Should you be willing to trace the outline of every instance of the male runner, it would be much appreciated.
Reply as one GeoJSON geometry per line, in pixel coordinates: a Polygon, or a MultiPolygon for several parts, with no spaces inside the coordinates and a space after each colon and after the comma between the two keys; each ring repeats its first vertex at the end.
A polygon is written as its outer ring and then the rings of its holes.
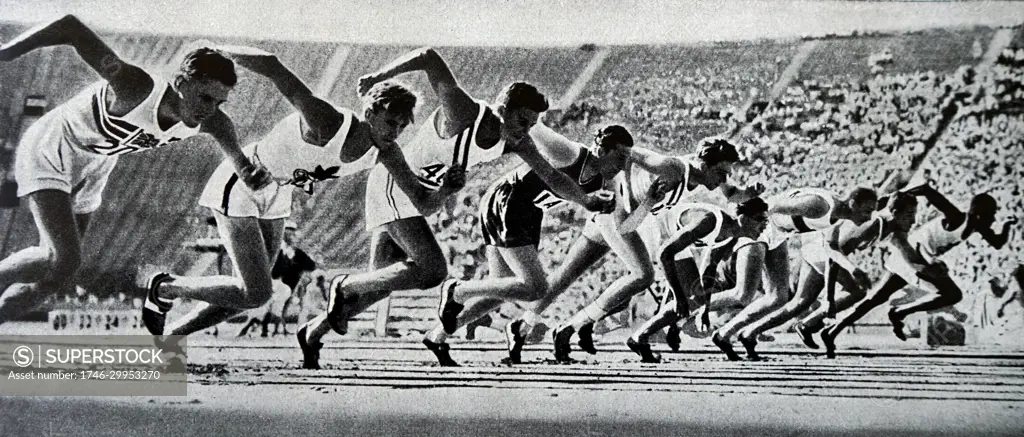
{"type": "MultiPolygon", "coordinates": [[[[562,205],[564,201],[528,166],[520,166],[491,185],[480,199],[480,220],[486,246],[490,277],[482,280],[468,281],[447,280],[443,283],[439,306],[439,324],[425,336],[423,342],[437,357],[442,366],[455,366],[445,341],[456,329],[482,317],[506,300],[533,301],[545,296],[547,289],[547,280],[538,252],[542,222],[547,211],[562,205]]],[[[623,126],[613,125],[600,129],[595,136],[593,149],[567,139],[543,125],[538,125],[531,133],[539,147],[546,151],[551,163],[588,193],[598,192],[606,187],[626,166],[633,144],[633,137],[623,126]]]]}
{"type": "MultiPolygon", "coordinates": [[[[523,82],[514,82],[504,89],[493,106],[472,97],[461,87],[444,59],[433,48],[420,48],[401,57],[377,72],[360,78],[359,88],[363,90],[403,73],[423,71],[438,97],[440,105],[427,119],[416,135],[404,149],[409,163],[418,174],[421,184],[432,189],[443,187],[442,179],[454,168],[463,173],[468,168],[510,153],[519,156],[557,195],[595,211],[606,210],[613,201],[594,194],[587,194],[570,178],[553,167],[538,150],[527,133],[537,122],[540,113],[548,109],[548,100],[534,86],[523,82]]],[[[396,290],[432,288],[442,283],[448,272],[444,255],[424,215],[429,212],[418,210],[404,193],[394,189],[394,179],[377,165],[370,171],[366,194],[366,226],[373,234],[371,242],[371,264],[375,270],[361,274],[337,276],[332,282],[327,313],[307,323],[309,344],[317,343],[331,329],[340,334],[347,332],[347,320],[396,290]]]]}
{"type": "Polygon", "coordinates": [[[679,320],[682,315],[689,314],[689,298],[705,296],[707,308],[716,309],[738,305],[747,300],[759,289],[764,267],[765,243],[757,239],[767,225],[767,205],[759,196],[737,204],[735,215],[729,214],[723,207],[705,203],[680,205],[676,207],[676,233],[667,240],[659,255],[666,269],[666,278],[673,285],[673,291],[662,306],[661,311],[641,326],[626,342],[630,349],[639,354],[644,362],[656,362],[660,361],[651,351],[648,339],[653,333],[679,320]]]}
{"type": "Polygon", "coordinates": [[[27,31],[0,47],[0,61],[9,61],[38,48],[69,44],[102,79],[43,116],[26,130],[16,153],[15,173],[19,197],[27,197],[40,237],[40,245],[19,251],[0,262],[0,323],[34,308],[48,295],[70,288],[81,263],[81,242],[91,214],[101,206],[103,190],[120,154],[143,152],[203,133],[209,134],[216,139],[232,171],[251,189],[258,189],[271,182],[267,170],[251,162],[240,150],[232,120],[219,109],[237,81],[233,63],[216,50],[200,48],[187,53],[170,83],[124,60],[75,16],[69,15],[27,31]]]}
{"type": "MultiPolygon", "coordinates": [[[[264,138],[246,147],[245,156],[268,167],[276,177],[274,183],[262,190],[254,191],[238,187],[236,178],[225,163],[215,170],[200,199],[200,204],[211,209],[217,218],[218,229],[235,266],[236,276],[185,277],[160,272],[152,276],[149,282],[149,295],[143,310],[143,319],[150,332],[157,335],[163,334],[165,317],[174,299],[184,297],[201,301],[199,306],[181,319],[171,331],[173,335],[186,335],[217,324],[247,309],[258,308],[267,302],[273,294],[271,270],[280,247],[284,220],[291,215],[293,187],[301,187],[309,192],[317,183],[361,170],[353,163],[375,147],[380,168],[393,176],[394,180],[416,200],[418,207],[438,208],[447,196],[462,186],[454,179],[447,187],[432,193],[424,189],[417,181],[395,141],[412,119],[417,99],[404,85],[393,82],[378,82],[363,94],[363,120],[350,110],[333,105],[314,95],[310,89],[273,54],[250,47],[223,47],[225,51],[244,67],[270,79],[297,111],[281,120],[264,138]]],[[[304,340],[304,332],[299,334],[300,346],[304,340]]]]}
{"type": "Polygon", "coordinates": [[[886,273],[863,301],[857,304],[852,311],[836,323],[822,330],[821,336],[828,358],[835,358],[835,339],[839,333],[908,285],[925,290],[928,294],[908,303],[891,308],[888,313],[895,335],[902,340],[906,340],[903,320],[911,314],[938,309],[956,304],[962,299],[962,292],[948,272],[948,266],[938,258],[976,233],[996,249],[1001,249],[1010,238],[1010,227],[1017,223],[1017,218],[1010,218],[1003,225],[1002,232],[998,234],[992,229],[998,204],[989,194],[978,194],[971,199],[969,210],[965,214],[928,183],[904,191],[910,195],[923,196],[943,214],[910,231],[910,225],[893,233],[889,240],[892,252],[885,262],[886,273]]]}
{"type": "MultiPolygon", "coordinates": [[[[631,298],[649,287],[654,281],[653,255],[636,229],[620,233],[620,226],[630,208],[635,209],[647,198],[657,197],[644,226],[665,228],[671,214],[664,213],[679,203],[719,188],[729,198],[741,194],[741,190],[725,183],[739,155],[732,144],[722,139],[709,139],[700,145],[698,152],[680,156],[665,156],[652,151],[636,148],[632,149],[632,162],[647,173],[648,178],[625,171],[618,184],[619,195],[631,204],[622,201],[613,215],[594,214],[584,227],[583,238],[577,239],[562,265],[552,276],[547,294],[541,299],[532,303],[522,318],[506,325],[506,335],[509,347],[510,363],[514,364],[520,361],[521,350],[532,328],[536,324],[540,314],[575,280],[607,253],[610,247],[629,267],[631,274],[617,279],[582,311],[571,316],[565,325],[554,331],[555,357],[561,361],[569,361],[571,334],[577,333],[579,347],[591,354],[596,353],[592,336],[594,323],[625,308],[631,298]],[[650,177],[657,177],[656,181],[650,181],[650,177]]],[[[758,195],[750,190],[743,190],[743,194],[758,195]]]]}
{"type": "MultiPolygon", "coordinates": [[[[822,321],[826,315],[847,309],[863,297],[870,284],[867,275],[845,257],[857,250],[861,250],[873,242],[887,237],[899,225],[913,219],[913,209],[901,208],[896,211],[904,215],[896,218],[896,213],[889,211],[894,218],[886,221],[882,215],[864,222],[842,219],[834,225],[823,230],[799,235],[801,242],[797,287],[791,300],[782,307],[740,329],[737,338],[745,348],[749,359],[758,360],[756,349],[758,335],[782,324],[809,308],[818,297],[823,287],[828,289],[826,306],[815,311],[803,320],[813,326],[822,321]],[[845,292],[839,303],[835,298],[835,285],[837,281],[842,283],[845,292]],[[836,263],[843,268],[833,268],[836,263]]],[[[807,329],[798,324],[797,331],[807,346],[816,347],[801,331],[807,329]]]]}
{"type": "MultiPolygon", "coordinates": [[[[770,220],[771,224],[761,238],[768,244],[767,258],[769,287],[776,292],[789,289],[790,273],[789,243],[792,236],[803,233],[826,229],[840,220],[847,219],[860,223],[866,221],[877,207],[877,194],[869,188],[854,188],[845,199],[830,190],[811,188],[798,188],[785,191],[768,199],[770,220]]],[[[779,295],[781,299],[789,298],[788,293],[779,295]]]]}
{"type": "Polygon", "coordinates": [[[730,359],[740,359],[731,351],[730,340],[738,331],[786,304],[791,299],[789,245],[791,236],[828,228],[839,220],[848,219],[858,223],[864,222],[877,207],[877,196],[873,190],[866,188],[857,188],[851,191],[845,199],[828,190],[807,188],[789,190],[768,198],[770,225],[758,239],[768,245],[765,257],[765,269],[769,283],[762,295],[745,305],[742,311],[713,333],[712,340],[716,345],[724,350],[730,359]]]}

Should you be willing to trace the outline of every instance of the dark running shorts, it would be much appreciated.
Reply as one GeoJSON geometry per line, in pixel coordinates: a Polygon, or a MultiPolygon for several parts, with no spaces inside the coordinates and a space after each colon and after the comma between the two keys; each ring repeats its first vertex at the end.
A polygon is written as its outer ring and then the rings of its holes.
{"type": "Polygon", "coordinates": [[[539,246],[541,227],[544,215],[543,211],[528,200],[522,199],[515,195],[514,185],[504,182],[500,182],[487,190],[481,200],[479,213],[483,237],[487,245],[498,247],[510,247],[539,246]]]}

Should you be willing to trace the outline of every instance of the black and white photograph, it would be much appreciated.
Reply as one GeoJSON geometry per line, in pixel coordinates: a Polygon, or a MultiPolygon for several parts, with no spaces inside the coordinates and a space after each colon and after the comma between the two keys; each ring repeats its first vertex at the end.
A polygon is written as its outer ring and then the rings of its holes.
{"type": "Polygon", "coordinates": [[[839,0],[0,0],[0,436],[855,436],[1024,436],[1024,38],[1024,2],[987,0],[901,1],[839,0]]]}

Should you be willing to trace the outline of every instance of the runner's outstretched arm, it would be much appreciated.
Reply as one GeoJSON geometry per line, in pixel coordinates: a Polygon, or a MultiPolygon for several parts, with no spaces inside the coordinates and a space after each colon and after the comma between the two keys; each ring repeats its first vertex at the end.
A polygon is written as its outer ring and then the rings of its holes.
{"type": "Polygon", "coordinates": [[[38,48],[62,45],[71,45],[83,60],[109,84],[120,97],[123,90],[136,90],[140,93],[144,90],[147,95],[152,86],[152,81],[144,70],[124,60],[87,26],[73,15],[65,15],[59,19],[28,30],[0,47],[0,61],[10,61],[38,48]],[[150,86],[140,86],[148,82],[150,86]]]}
{"type": "Polygon", "coordinates": [[[943,195],[934,188],[929,182],[905,191],[906,194],[917,196],[922,196],[938,209],[944,216],[944,226],[948,229],[954,229],[960,226],[966,218],[966,215],[943,195]]]}
{"type": "Polygon", "coordinates": [[[272,53],[256,48],[251,47],[226,45],[216,47],[239,65],[271,80],[284,97],[300,112],[304,120],[314,130],[318,132],[333,126],[335,131],[342,123],[342,118],[336,109],[329,103],[314,95],[310,88],[272,53]]]}
{"type": "Polygon", "coordinates": [[[403,192],[407,195],[416,207],[424,216],[431,215],[442,207],[446,199],[452,194],[458,191],[464,186],[465,178],[465,172],[461,167],[457,166],[449,168],[444,177],[441,187],[435,191],[428,190],[419,180],[408,164],[400,147],[394,141],[379,145],[378,161],[382,163],[403,192]]]}
{"type": "Polygon", "coordinates": [[[213,136],[225,156],[232,164],[235,169],[236,173],[249,188],[255,191],[264,188],[273,182],[272,176],[265,166],[255,164],[245,156],[240,146],[234,124],[230,117],[218,109],[215,113],[202,123],[200,130],[213,136]]]}
{"type": "Polygon", "coordinates": [[[506,145],[507,149],[517,154],[555,194],[562,198],[580,205],[590,211],[606,213],[611,211],[615,206],[614,197],[607,198],[597,195],[589,195],[568,176],[554,168],[540,153],[530,137],[526,136],[519,142],[506,145]]]}
{"type": "Polygon", "coordinates": [[[461,87],[444,58],[435,50],[430,47],[424,47],[412,51],[400,57],[391,63],[377,71],[359,78],[358,91],[361,96],[375,84],[394,77],[404,73],[420,71],[425,73],[432,88],[440,100],[441,106],[449,118],[452,124],[460,125],[466,122],[471,122],[476,113],[477,104],[469,94],[461,87]]]}
{"type": "Polygon", "coordinates": [[[816,195],[805,195],[792,199],[783,199],[777,202],[770,203],[767,215],[773,215],[778,214],[800,216],[810,218],[816,218],[824,216],[829,211],[829,205],[825,200],[816,195]]]}
{"type": "Polygon", "coordinates": [[[991,228],[982,228],[978,230],[983,238],[996,249],[1001,249],[1009,240],[1011,232],[1011,226],[1015,225],[1018,221],[1016,217],[1008,219],[1006,222],[1004,222],[1001,234],[995,234],[991,228]]]}

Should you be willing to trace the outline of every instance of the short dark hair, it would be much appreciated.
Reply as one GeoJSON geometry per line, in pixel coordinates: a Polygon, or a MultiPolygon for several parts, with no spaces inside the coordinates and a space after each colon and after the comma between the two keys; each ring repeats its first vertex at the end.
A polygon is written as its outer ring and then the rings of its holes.
{"type": "Polygon", "coordinates": [[[916,208],[918,204],[917,198],[913,195],[907,194],[901,191],[897,191],[892,197],[891,204],[892,206],[892,210],[904,210],[908,208],[916,208]]]}
{"type": "Polygon", "coordinates": [[[406,116],[412,121],[415,109],[418,99],[415,93],[412,92],[408,86],[401,82],[392,80],[386,80],[373,85],[361,98],[364,108],[376,111],[381,110],[406,116]]]}
{"type": "Polygon", "coordinates": [[[982,193],[973,197],[970,204],[969,213],[974,214],[983,213],[987,216],[993,216],[998,208],[997,200],[992,196],[986,193],[982,193]]]}
{"type": "Polygon", "coordinates": [[[766,202],[759,197],[753,197],[737,205],[736,210],[737,216],[750,216],[767,213],[768,209],[768,206],[766,202]]]}
{"type": "Polygon", "coordinates": [[[733,144],[726,140],[721,138],[716,138],[703,141],[699,148],[698,157],[704,161],[709,165],[715,165],[724,162],[730,162],[734,163],[739,161],[739,156],[736,148],[733,144]]]}
{"type": "Polygon", "coordinates": [[[865,204],[863,203],[877,204],[879,200],[876,192],[874,189],[863,187],[857,187],[850,192],[848,198],[850,200],[857,204],[865,204]]]}
{"type": "Polygon", "coordinates": [[[631,147],[635,144],[633,138],[629,131],[624,127],[620,125],[610,125],[598,130],[595,136],[595,142],[601,147],[613,147],[616,145],[623,145],[627,147],[631,147]]]}
{"type": "Polygon", "coordinates": [[[507,87],[498,97],[498,102],[508,110],[512,110],[520,108],[528,109],[539,113],[549,110],[549,103],[546,97],[533,85],[523,82],[514,82],[507,87]]]}
{"type": "Polygon", "coordinates": [[[215,80],[229,87],[234,87],[237,83],[237,77],[234,62],[228,58],[220,51],[207,47],[201,47],[190,52],[184,57],[179,68],[179,74],[186,79],[208,79],[215,80]]]}

